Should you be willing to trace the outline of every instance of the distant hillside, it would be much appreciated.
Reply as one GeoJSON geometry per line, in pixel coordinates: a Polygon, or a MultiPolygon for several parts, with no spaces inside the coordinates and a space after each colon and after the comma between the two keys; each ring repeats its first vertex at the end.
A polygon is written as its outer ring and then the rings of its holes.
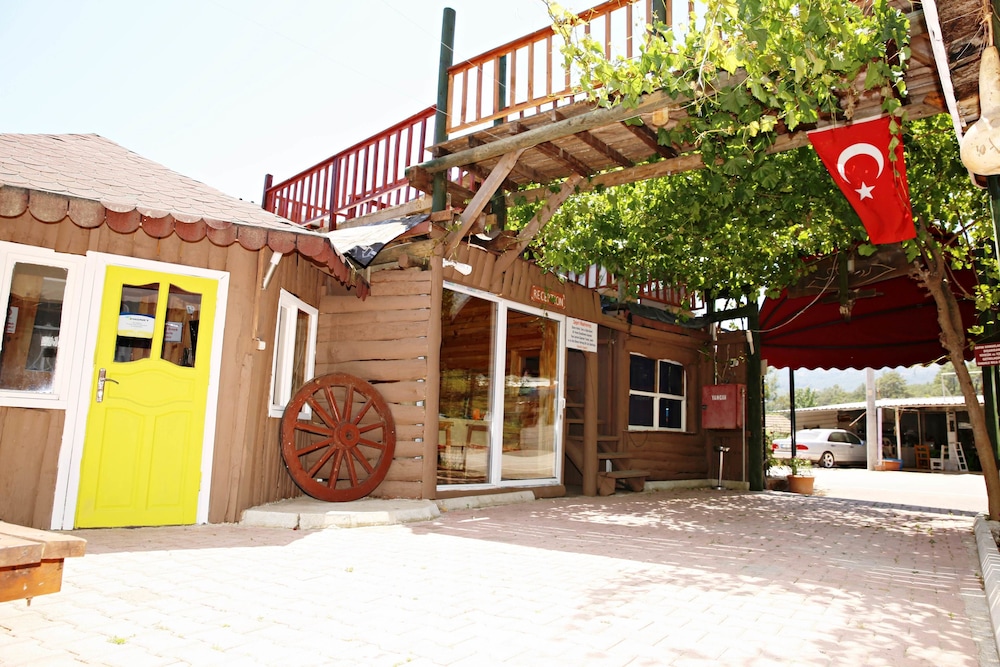
{"type": "MultiPolygon", "coordinates": [[[[865,371],[852,369],[846,370],[816,370],[798,369],[794,374],[796,389],[809,388],[819,390],[838,385],[843,389],[849,391],[865,384],[865,371]]],[[[928,383],[934,379],[939,369],[937,365],[926,366],[917,366],[908,368],[902,367],[894,369],[911,385],[928,383]]],[[[789,373],[787,368],[775,369],[777,373],[779,390],[787,392],[789,384],[789,373]]],[[[874,372],[876,377],[886,369],[879,369],[874,372]]]]}

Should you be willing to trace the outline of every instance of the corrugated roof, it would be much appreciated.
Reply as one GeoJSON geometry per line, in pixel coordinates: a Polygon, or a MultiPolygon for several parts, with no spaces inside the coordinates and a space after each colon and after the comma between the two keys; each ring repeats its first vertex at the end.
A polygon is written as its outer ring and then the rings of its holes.
{"type": "Polygon", "coordinates": [[[259,250],[266,246],[281,253],[296,251],[328,267],[337,278],[346,283],[352,280],[352,272],[324,236],[188,177],[182,175],[96,134],[0,134],[0,217],[16,217],[28,210],[38,221],[57,222],[68,216],[76,225],[90,229],[105,223],[117,232],[130,233],[141,228],[149,235],[161,239],[175,232],[185,241],[196,242],[208,236],[215,245],[227,246],[237,242],[249,250],[259,250]]]}
{"type": "MultiPolygon", "coordinates": [[[[895,408],[905,409],[910,408],[934,408],[965,407],[965,397],[957,396],[946,396],[944,397],[918,397],[896,398],[885,398],[876,400],[876,407],[895,408]]],[[[850,403],[835,404],[802,408],[796,408],[796,413],[836,410],[866,410],[867,402],[852,402],[850,403]]],[[[979,403],[984,404],[983,396],[978,396],[979,403]]]]}

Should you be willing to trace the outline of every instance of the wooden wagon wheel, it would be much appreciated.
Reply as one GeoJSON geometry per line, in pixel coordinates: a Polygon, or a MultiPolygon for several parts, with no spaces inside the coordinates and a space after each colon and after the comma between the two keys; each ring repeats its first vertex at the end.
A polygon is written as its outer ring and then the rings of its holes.
{"type": "Polygon", "coordinates": [[[281,424],[281,449],[285,464],[295,483],[308,495],[324,501],[347,501],[359,499],[371,493],[384,478],[393,458],[395,443],[395,425],[387,403],[374,387],[366,381],[348,374],[336,373],[316,378],[303,385],[288,403],[281,424]]]}

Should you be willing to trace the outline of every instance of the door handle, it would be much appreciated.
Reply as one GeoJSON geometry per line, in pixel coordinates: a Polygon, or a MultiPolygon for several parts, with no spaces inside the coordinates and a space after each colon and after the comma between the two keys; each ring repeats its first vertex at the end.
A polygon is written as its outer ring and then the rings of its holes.
{"type": "Polygon", "coordinates": [[[100,368],[98,374],[97,390],[95,399],[98,404],[104,401],[105,383],[107,382],[111,382],[119,385],[119,382],[113,379],[106,377],[106,368],[100,368]]]}

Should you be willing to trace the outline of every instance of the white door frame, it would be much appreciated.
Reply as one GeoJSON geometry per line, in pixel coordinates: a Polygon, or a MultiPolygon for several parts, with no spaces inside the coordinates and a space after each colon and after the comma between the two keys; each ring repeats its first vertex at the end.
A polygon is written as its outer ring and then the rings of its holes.
{"type": "Polygon", "coordinates": [[[208,514],[222,356],[223,335],[228,297],[229,277],[228,272],[104,253],[88,251],[83,286],[84,301],[91,307],[83,307],[78,325],[83,334],[82,353],[75,356],[71,373],[71,386],[80,388],[68,397],[62,443],[59,456],[51,525],[52,530],[66,530],[74,528],[79,489],[79,477],[90,401],[91,381],[98,335],[100,305],[103,297],[106,270],[109,265],[211,279],[216,280],[218,285],[210,364],[201,465],[201,478],[197,505],[196,524],[208,523],[208,514]]]}

